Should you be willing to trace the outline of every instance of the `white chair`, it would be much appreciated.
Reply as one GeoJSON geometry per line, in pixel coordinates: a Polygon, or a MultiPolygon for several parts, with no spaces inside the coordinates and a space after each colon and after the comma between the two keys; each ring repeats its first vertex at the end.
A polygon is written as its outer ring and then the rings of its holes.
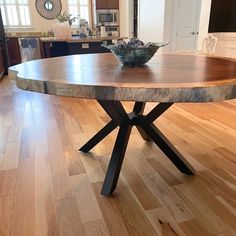
{"type": "Polygon", "coordinates": [[[200,51],[200,54],[207,55],[212,55],[210,56],[214,55],[215,50],[217,43],[218,39],[211,34],[209,34],[208,37],[203,40],[202,47],[200,51]]]}
{"type": "Polygon", "coordinates": [[[204,55],[213,56],[214,54],[218,39],[211,34],[209,34],[208,37],[203,40],[201,49],[200,51],[196,50],[178,50],[177,53],[187,55],[204,55]]]}

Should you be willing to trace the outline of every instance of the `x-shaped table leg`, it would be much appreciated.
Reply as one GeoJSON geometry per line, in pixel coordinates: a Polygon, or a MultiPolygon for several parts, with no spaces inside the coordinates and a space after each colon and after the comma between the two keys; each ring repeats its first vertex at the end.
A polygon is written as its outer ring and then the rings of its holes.
{"type": "Polygon", "coordinates": [[[191,165],[187,161],[170,142],[164,135],[153,123],[156,119],[168,109],[174,103],[160,103],[149,113],[145,117],[143,114],[145,103],[141,102],[136,102],[133,110],[131,113],[127,114],[121,103],[117,101],[110,101],[98,100],[99,103],[110,117],[112,120],[93,137],[86,144],[79,149],[83,152],[88,152],[97,144],[118,126],[120,127],[115,143],[108,168],[102,188],[101,193],[106,196],[110,196],[116,187],[122,165],[125,153],[129,139],[132,127],[136,126],[144,140],[150,141],[151,139],[161,149],[172,162],[181,172],[189,175],[193,175],[195,171],[191,165]]]}

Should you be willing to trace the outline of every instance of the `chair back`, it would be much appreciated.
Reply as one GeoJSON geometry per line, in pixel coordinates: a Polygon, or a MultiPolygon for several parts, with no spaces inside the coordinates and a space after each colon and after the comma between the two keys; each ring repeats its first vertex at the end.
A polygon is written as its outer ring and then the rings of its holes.
{"type": "Polygon", "coordinates": [[[200,52],[201,54],[210,55],[214,55],[215,49],[217,44],[217,40],[219,40],[211,34],[209,34],[208,37],[203,40],[202,47],[200,52]]]}

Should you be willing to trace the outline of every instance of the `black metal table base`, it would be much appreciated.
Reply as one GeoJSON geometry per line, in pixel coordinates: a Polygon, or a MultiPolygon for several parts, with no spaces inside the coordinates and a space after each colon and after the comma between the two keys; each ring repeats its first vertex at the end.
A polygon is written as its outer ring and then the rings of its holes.
{"type": "Polygon", "coordinates": [[[117,183],[122,165],[125,153],[129,139],[132,127],[136,126],[139,132],[144,140],[148,141],[152,140],[165,154],[169,159],[181,172],[189,175],[193,175],[195,171],[191,165],[187,161],[170,142],[164,135],[153,123],[156,119],[164,113],[173,103],[160,103],[150,112],[145,116],[143,114],[145,103],[141,102],[136,102],[133,109],[131,113],[127,114],[120,101],[110,101],[98,100],[98,102],[103,108],[106,112],[111,118],[111,121],[95,135],[84,145],[79,150],[83,152],[88,152],[110,133],[118,126],[120,127],[115,143],[108,168],[103,185],[101,192],[102,195],[106,196],[110,196],[116,188],[117,183]]]}

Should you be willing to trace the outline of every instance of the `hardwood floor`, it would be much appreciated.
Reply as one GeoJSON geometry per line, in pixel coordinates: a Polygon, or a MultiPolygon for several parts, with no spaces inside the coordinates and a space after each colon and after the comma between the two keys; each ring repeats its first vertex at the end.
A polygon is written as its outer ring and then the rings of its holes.
{"type": "MultiPolygon", "coordinates": [[[[84,143],[110,119],[95,101],[52,96],[22,91],[16,88],[13,80],[5,79],[0,81],[0,235],[6,236],[61,235],[71,236],[128,235],[142,236],[161,235],[165,236],[180,235],[192,236],[209,235],[231,236],[236,234],[236,100],[227,101],[219,103],[189,104],[176,104],[155,122],[194,167],[197,171],[197,176],[184,176],[173,166],[165,156],[154,144],[144,142],[137,131],[133,130],[131,136],[117,189],[111,198],[106,198],[100,195],[100,191],[115,138],[115,131],[88,154],[78,153],[78,148],[84,143]]],[[[146,112],[152,108],[155,104],[148,104],[146,112]]],[[[125,103],[127,109],[131,109],[132,103],[125,103]]]]}

